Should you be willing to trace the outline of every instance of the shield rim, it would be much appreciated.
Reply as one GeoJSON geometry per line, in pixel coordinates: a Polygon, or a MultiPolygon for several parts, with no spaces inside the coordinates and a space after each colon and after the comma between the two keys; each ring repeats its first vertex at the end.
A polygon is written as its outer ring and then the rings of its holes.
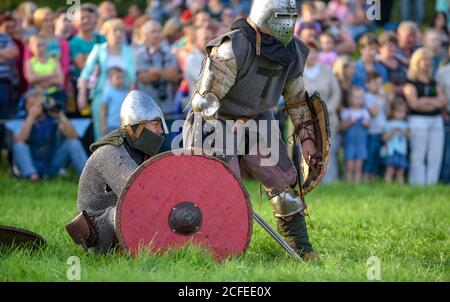
{"type": "Polygon", "coordinates": [[[0,231],[1,231],[5,230],[10,232],[17,233],[30,237],[30,240],[24,243],[25,244],[20,244],[23,242],[16,243],[11,246],[13,246],[18,245],[16,246],[30,245],[31,249],[36,249],[40,247],[44,247],[47,243],[45,239],[40,235],[34,232],[17,227],[12,226],[0,225],[0,231]]]}
{"type": "Polygon", "coordinates": [[[139,176],[141,170],[143,170],[156,161],[172,156],[192,156],[201,157],[213,160],[221,164],[233,177],[238,183],[243,193],[248,212],[248,238],[245,246],[242,252],[238,256],[243,254],[247,251],[251,241],[253,233],[253,211],[250,199],[250,195],[242,182],[226,163],[213,156],[203,155],[198,155],[194,154],[194,151],[179,150],[177,151],[167,151],[156,155],[147,160],[134,170],[128,179],[119,196],[116,206],[116,210],[114,231],[120,247],[125,251],[130,251],[126,245],[120,228],[121,218],[120,214],[125,194],[132,185],[137,177],[139,176]]]}

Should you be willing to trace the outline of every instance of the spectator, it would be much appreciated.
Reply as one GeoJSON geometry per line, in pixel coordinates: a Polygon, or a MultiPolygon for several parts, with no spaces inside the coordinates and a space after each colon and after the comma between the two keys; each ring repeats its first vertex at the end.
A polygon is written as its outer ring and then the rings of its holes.
{"type": "Polygon", "coordinates": [[[21,177],[29,179],[33,181],[37,181],[44,177],[51,177],[55,175],[70,162],[74,167],[80,174],[87,160],[87,156],[74,128],[63,112],[58,110],[52,103],[36,90],[31,90],[26,95],[26,110],[27,114],[24,122],[19,134],[14,136],[14,141],[12,148],[13,160],[19,171],[21,177]]]}
{"type": "Polygon", "coordinates": [[[447,14],[443,12],[437,12],[433,18],[432,23],[430,28],[433,29],[438,32],[441,40],[442,45],[443,53],[447,51],[447,50],[450,45],[449,39],[448,20],[447,14]]]}
{"type": "Polygon", "coordinates": [[[331,70],[318,62],[319,50],[317,43],[308,43],[307,45],[310,49],[310,53],[306,61],[304,72],[304,80],[306,89],[311,96],[315,91],[318,91],[327,104],[331,127],[332,131],[331,136],[333,143],[331,148],[327,174],[324,179],[324,182],[330,183],[338,180],[338,159],[339,141],[338,136],[339,122],[337,110],[340,104],[341,94],[338,81],[331,70]]]}
{"type": "Polygon", "coordinates": [[[168,16],[169,14],[168,8],[163,4],[161,0],[148,0],[147,3],[147,7],[145,13],[145,14],[151,18],[151,19],[156,20],[159,22],[164,22],[168,16]]]}
{"type": "Polygon", "coordinates": [[[310,43],[310,42],[314,43],[316,40],[316,35],[314,29],[309,28],[305,28],[301,30],[298,37],[303,43],[310,43]]]}
{"type": "Polygon", "coordinates": [[[319,58],[318,58],[320,63],[329,67],[332,67],[336,60],[337,60],[338,56],[334,49],[335,49],[335,46],[334,41],[331,35],[327,33],[325,33],[320,36],[320,44],[321,50],[319,54],[319,58]]]}
{"type": "Polygon", "coordinates": [[[227,32],[228,31],[230,30],[233,23],[238,19],[239,15],[230,7],[226,7],[223,11],[221,17],[221,19],[223,26],[227,28],[227,32]]]}
{"type": "Polygon", "coordinates": [[[367,157],[367,128],[369,127],[370,115],[368,111],[364,107],[364,90],[357,86],[351,88],[349,98],[350,108],[344,108],[341,112],[341,123],[343,131],[343,138],[345,165],[345,175],[348,182],[360,182],[362,179],[362,172],[363,162],[367,157]]]}
{"type": "Polygon", "coordinates": [[[243,17],[249,15],[251,7],[251,2],[246,0],[230,0],[230,6],[233,10],[237,17],[238,16],[243,17]]]}
{"type": "MultiPolygon", "coordinates": [[[[442,111],[444,119],[445,125],[445,144],[444,157],[442,167],[441,177],[444,183],[449,184],[450,182],[450,75],[450,63],[445,64],[447,65],[441,67],[438,71],[436,76],[436,80],[439,86],[442,90],[446,97],[446,107],[442,111]]],[[[449,55],[450,53],[450,46],[449,48],[449,55]]]]}
{"type": "Polygon", "coordinates": [[[367,90],[367,88],[365,84],[367,75],[370,72],[376,72],[380,74],[384,82],[388,82],[388,78],[386,70],[376,59],[378,52],[378,43],[377,38],[371,33],[363,35],[359,42],[359,46],[361,54],[361,59],[355,63],[355,75],[352,81],[353,85],[359,86],[367,90]]]}
{"type": "Polygon", "coordinates": [[[372,21],[368,19],[367,14],[368,8],[366,2],[368,1],[360,0],[353,0],[350,6],[350,13],[348,18],[349,24],[349,30],[353,38],[356,42],[364,33],[371,31],[372,27],[372,21]]]}
{"type": "MultiPolygon", "coordinates": [[[[13,106],[9,108],[13,110],[13,112],[16,107],[16,100],[18,100],[20,95],[25,92],[27,88],[27,84],[24,75],[23,61],[25,45],[23,43],[20,37],[15,36],[19,23],[16,18],[12,15],[7,14],[0,17],[0,36],[3,35],[3,38],[9,36],[13,42],[11,45],[15,45],[17,48],[17,53],[10,66],[11,68],[10,81],[12,85],[12,89],[8,90],[4,87],[0,89],[3,93],[8,94],[7,91],[12,92],[9,98],[12,102],[8,104],[13,106]]],[[[0,107],[5,108],[2,104],[0,107]]],[[[0,49],[4,48],[1,45],[0,49]]],[[[7,67],[4,64],[3,67],[7,67]]],[[[1,40],[5,41],[4,39],[0,39],[1,40]]],[[[0,50],[0,54],[2,51],[0,50]]]]}
{"type": "Polygon", "coordinates": [[[217,21],[221,21],[221,16],[224,9],[225,8],[223,4],[221,3],[224,1],[216,0],[208,0],[207,3],[206,8],[206,12],[210,15],[213,20],[217,21]]]}
{"type": "Polygon", "coordinates": [[[413,54],[408,72],[408,80],[404,88],[404,92],[410,112],[408,123],[411,131],[411,146],[409,178],[409,182],[415,185],[436,184],[439,178],[440,169],[442,161],[444,145],[444,125],[441,110],[445,107],[446,103],[445,97],[431,76],[432,70],[432,54],[424,48],[420,48],[413,54]]]}
{"type": "Polygon", "coordinates": [[[23,34],[24,41],[27,41],[30,36],[37,34],[38,31],[34,25],[34,22],[33,17],[35,12],[37,8],[37,5],[33,2],[29,1],[25,1],[19,5],[18,10],[19,15],[21,22],[21,27],[23,34]]]}
{"type": "Polygon", "coordinates": [[[104,1],[99,4],[98,9],[99,19],[98,28],[102,28],[104,23],[109,20],[114,19],[118,17],[117,9],[115,5],[112,1],[104,1]]]}
{"type": "MultiPolygon", "coordinates": [[[[195,27],[190,24],[186,24],[183,28],[184,37],[177,42],[173,49],[179,65],[182,71],[186,70],[186,59],[189,54],[194,50],[196,41],[195,31],[195,27]]],[[[185,97],[189,96],[189,85],[186,79],[183,79],[180,84],[178,89],[180,94],[185,97]]]]}
{"type": "Polygon", "coordinates": [[[388,108],[388,104],[383,87],[383,81],[380,75],[374,71],[367,74],[366,82],[367,92],[365,96],[365,105],[369,112],[371,117],[367,140],[367,149],[368,155],[363,166],[364,175],[365,179],[369,181],[374,180],[375,177],[381,174],[381,165],[380,152],[382,144],[382,136],[383,128],[386,122],[387,117],[386,116],[388,108]]]}
{"type": "Polygon", "coordinates": [[[407,110],[407,106],[402,99],[397,99],[392,103],[390,116],[392,117],[386,123],[383,128],[383,140],[386,144],[384,150],[386,168],[385,173],[385,181],[388,183],[392,183],[394,176],[399,184],[404,184],[405,180],[405,172],[408,168],[408,139],[410,136],[410,132],[408,128],[408,123],[406,120],[407,110]]]}
{"type": "Polygon", "coordinates": [[[299,35],[302,30],[306,28],[313,29],[315,34],[315,38],[317,39],[322,33],[322,28],[321,24],[316,18],[316,7],[314,3],[312,2],[305,2],[302,4],[301,11],[301,16],[296,23],[295,30],[295,35],[299,35]]]}
{"type": "Polygon", "coordinates": [[[423,44],[424,48],[428,50],[432,55],[432,78],[434,78],[438,68],[439,68],[440,64],[443,59],[442,52],[442,42],[440,36],[438,32],[432,29],[429,29],[425,31],[423,38],[423,44]]]}
{"type": "Polygon", "coordinates": [[[351,87],[352,87],[351,83],[354,76],[355,70],[355,63],[349,56],[345,55],[338,58],[333,66],[333,71],[339,83],[341,93],[341,97],[340,106],[339,110],[349,107],[349,98],[351,87]]]}
{"type": "Polygon", "coordinates": [[[122,104],[128,92],[128,90],[125,84],[125,77],[124,70],[118,67],[111,67],[108,73],[110,85],[108,90],[102,95],[101,116],[102,134],[105,135],[119,128],[120,128],[120,113],[122,104]]]}
{"type": "Polygon", "coordinates": [[[197,27],[198,26],[208,26],[212,23],[212,19],[210,15],[206,12],[204,11],[200,11],[194,15],[193,20],[193,25],[197,27]]]}
{"type": "MultiPolygon", "coordinates": [[[[0,32],[0,119],[8,119],[12,113],[13,107],[13,66],[18,55],[19,54],[18,49],[12,38],[5,32],[4,27],[6,21],[3,17],[0,22],[0,28],[2,29],[0,32]]],[[[0,150],[3,146],[3,139],[5,130],[3,124],[0,124],[0,150]]]]}
{"type": "Polygon", "coordinates": [[[345,25],[349,25],[350,23],[350,14],[351,14],[349,5],[349,1],[345,0],[332,0],[328,2],[326,13],[327,12],[328,16],[334,16],[338,18],[340,23],[344,24],[345,25]]]}
{"type": "Polygon", "coordinates": [[[335,16],[331,16],[327,23],[325,32],[329,33],[333,37],[336,47],[335,51],[339,54],[347,54],[352,55],[356,50],[356,44],[351,35],[345,28],[339,19],[335,16]]]}
{"type": "Polygon", "coordinates": [[[142,41],[141,40],[141,28],[147,21],[152,20],[152,18],[146,15],[139,17],[135,22],[132,35],[131,43],[131,47],[134,49],[136,49],[142,46],[144,42],[142,41]]]}
{"type": "Polygon", "coordinates": [[[186,65],[184,71],[184,76],[188,83],[190,92],[189,95],[192,96],[195,89],[195,84],[199,78],[201,73],[202,64],[204,59],[206,55],[206,50],[205,48],[208,42],[214,38],[214,33],[210,28],[205,26],[201,26],[196,28],[195,33],[195,46],[191,53],[186,57],[186,65]]]}
{"type": "Polygon", "coordinates": [[[183,26],[179,19],[175,17],[172,17],[164,24],[163,31],[162,31],[164,38],[171,49],[183,36],[183,26]]]}
{"type": "Polygon", "coordinates": [[[397,52],[397,58],[403,65],[409,66],[409,62],[412,55],[417,48],[419,48],[420,35],[420,31],[416,23],[409,21],[403,21],[399,26],[397,33],[399,45],[397,52]]]}
{"type": "Polygon", "coordinates": [[[143,36],[142,40],[145,41],[145,47],[142,47],[136,51],[138,82],[138,89],[143,91],[150,95],[157,102],[164,114],[169,114],[174,112],[173,100],[177,82],[180,80],[179,72],[179,68],[175,57],[167,46],[163,43],[160,24],[156,21],[149,21],[141,27],[141,32],[143,36]]]}
{"type": "MultiPolygon", "coordinates": [[[[60,64],[61,69],[63,74],[64,85],[68,85],[68,80],[70,60],[70,47],[68,42],[66,39],[58,38],[55,34],[54,15],[51,9],[47,8],[40,8],[35,11],[34,16],[34,23],[38,31],[39,36],[44,39],[46,45],[47,51],[47,55],[57,60],[60,64]]],[[[25,50],[25,65],[27,65],[27,62],[32,55],[27,47],[25,50]]]]}
{"type": "Polygon", "coordinates": [[[67,98],[63,89],[64,80],[61,68],[58,62],[55,58],[48,55],[47,45],[44,39],[39,36],[33,36],[29,38],[29,46],[28,46],[32,56],[25,66],[25,76],[28,82],[32,87],[40,90],[49,96],[56,100],[61,109],[65,111],[67,98]]]}
{"type": "Polygon", "coordinates": [[[143,12],[141,8],[137,4],[133,4],[129,6],[127,16],[125,16],[124,21],[126,28],[127,37],[130,42],[131,40],[132,34],[135,23],[137,19],[143,15],[143,12]]]}
{"type": "Polygon", "coordinates": [[[187,10],[191,17],[195,15],[200,11],[204,11],[205,9],[205,0],[186,0],[186,4],[187,10]]]}
{"type": "Polygon", "coordinates": [[[70,40],[73,36],[74,32],[74,28],[73,27],[72,22],[69,18],[66,10],[65,9],[61,9],[56,12],[55,25],[55,36],[61,39],[70,40]]]}
{"type": "Polygon", "coordinates": [[[108,81],[108,70],[112,67],[119,67],[125,71],[125,84],[130,90],[135,88],[136,72],[135,55],[132,49],[123,44],[123,40],[125,33],[125,27],[123,23],[120,19],[112,19],[105,22],[102,28],[102,33],[106,36],[107,42],[100,44],[96,44],[92,50],[81,73],[79,82],[78,105],[80,111],[87,106],[88,92],[88,81],[90,84],[91,93],[90,98],[92,99],[91,110],[94,128],[94,136],[97,141],[101,136],[100,109],[104,88],[108,81]]]}
{"type": "Polygon", "coordinates": [[[387,84],[385,86],[386,92],[388,95],[392,92],[398,96],[403,95],[403,86],[406,82],[407,78],[407,73],[408,67],[400,62],[396,57],[398,46],[398,41],[397,37],[394,32],[386,31],[379,36],[378,40],[380,47],[380,63],[385,69],[387,74],[388,80],[387,84]]]}
{"type": "Polygon", "coordinates": [[[404,20],[412,20],[410,15],[414,15],[415,17],[414,21],[419,24],[423,22],[424,18],[424,0],[401,0],[401,19],[404,20]],[[413,8],[412,10],[410,9],[413,8]]]}
{"type": "Polygon", "coordinates": [[[95,32],[98,20],[98,13],[92,6],[86,5],[82,5],[80,10],[75,13],[74,25],[77,30],[77,34],[70,40],[70,48],[71,60],[74,66],[71,77],[74,88],[75,87],[81,72],[85,65],[89,55],[95,45],[104,43],[106,40],[104,36],[95,32]]]}

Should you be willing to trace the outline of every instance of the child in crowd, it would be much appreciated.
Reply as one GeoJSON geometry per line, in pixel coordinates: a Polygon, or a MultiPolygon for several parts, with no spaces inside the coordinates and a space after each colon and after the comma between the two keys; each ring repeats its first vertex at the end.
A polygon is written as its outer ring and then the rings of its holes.
{"type": "Polygon", "coordinates": [[[364,106],[364,91],[361,87],[353,86],[349,94],[350,108],[344,108],[341,112],[341,124],[343,132],[345,159],[345,173],[347,181],[352,182],[360,182],[362,178],[362,168],[363,162],[367,157],[367,136],[370,119],[370,115],[368,111],[364,106]]]}
{"type": "Polygon", "coordinates": [[[385,157],[386,168],[385,175],[385,182],[392,183],[394,176],[399,184],[404,184],[405,180],[405,171],[408,167],[408,138],[410,137],[410,133],[406,119],[407,113],[407,104],[401,99],[397,99],[392,103],[391,110],[391,119],[387,121],[383,131],[383,140],[386,144],[382,152],[385,157]]]}
{"type": "Polygon", "coordinates": [[[335,50],[335,45],[333,37],[329,34],[327,33],[323,33],[320,37],[320,45],[322,50],[320,51],[319,56],[319,62],[331,68],[335,62],[337,60],[338,56],[335,50]]]}
{"type": "Polygon", "coordinates": [[[59,61],[53,57],[48,56],[46,43],[44,39],[38,36],[33,36],[29,38],[29,46],[32,56],[25,67],[25,77],[32,87],[41,90],[54,99],[60,107],[65,109],[66,105],[66,97],[63,90],[64,80],[63,72],[62,72],[59,61]]]}
{"type": "Polygon", "coordinates": [[[302,4],[301,9],[301,17],[297,22],[295,28],[295,32],[296,36],[299,36],[301,31],[304,29],[308,28],[314,30],[316,39],[318,37],[319,37],[322,32],[322,27],[321,23],[317,20],[316,15],[316,7],[314,3],[312,2],[306,2],[302,4]]]}
{"type": "Polygon", "coordinates": [[[375,72],[369,72],[366,78],[366,84],[367,90],[365,97],[365,105],[369,112],[371,117],[367,141],[367,148],[368,156],[364,163],[363,167],[365,180],[373,180],[376,176],[380,174],[381,163],[380,158],[380,150],[382,146],[382,136],[383,128],[386,122],[387,117],[386,116],[387,102],[384,91],[383,80],[379,74],[375,72]]]}
{"type": "Polygon", "coordinates": [[[120,128],[120,112],[123,101],[129,89],[125,85],[125,76],[124,72],[121,68],[117,67],[113,67],[108,71],[109,79],[110,89],[106,90],[102,98],[101,113],[101,126],[102,134],[105,135],[119,128],[120,128]]]}

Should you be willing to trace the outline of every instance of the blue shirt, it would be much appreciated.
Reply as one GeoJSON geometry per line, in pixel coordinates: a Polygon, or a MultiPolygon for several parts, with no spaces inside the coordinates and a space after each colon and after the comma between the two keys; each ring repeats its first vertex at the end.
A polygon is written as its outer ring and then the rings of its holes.
{"type": "Polygon", "coordinates": [[[50,163],[57,149],[58,143],[58,120],[55,118],[46,115],[44,118],[35,122],[32,127],[27,143],[29,145],[33,160],[35,160],[50,163]]]}
{"type": "MultiPolygon", "coordinates": [[[[7,62],[3,63],[0,63],[0,79],[11,79],[12,75],[12,62],[7,62]]],[[[0,33],[0,49],[3,49],[13,45],[15,45],[13,41],[9,35],[4,34],[0,33]]]]}
{"type": "Polygon", "coordinates": [[[365,106],[369,109],[378,105],[381,105],[381,108],[376,116],[371,116],[370,121],[369,133],[375,135],[382,134],[383,128],[386,122],[386,99],[382,97],[370,93],[366,93],[365,98],[365,106]]]}
{"type": "MultiPolygon", "coordinates": [[[[89,55],[95,45],[96,44],[100,44],[105,42],[106,40],[104,36],[96,33],[94,33],[93,39],[90,41],[85,40],[85,39],[80,37],[78,35],[72,38],[69,43],[70,47],[70,55],[72,62],[77,56],[84,55],[89,55]]],[[[74,67],[74,72],[73,70],[74,75],[79,76],[81,71],[76,67],[74,67]]]]}
{"type": "MultiPolygon", "coordinates": [[[[364,62],[360,60],[356,62],[355,67],[355,72],[354,76],[352,80],[352,85],[362,87],[367,92],[366,83],[367,71],[364,62]]],[[[375,72],[377,72],[382,78],[384,83],[388,82],[389,80],[388,73],[386,69],[381,63],[377,62],[375,64],[375,72]]]]}
{"type": "MultiPolygon", "coordinates": [[[[386,155],[391,156],[395,153],[402,155],[407,155],[407,137],[402,133],[397,132],[392,138],[387,141],[388,154],[386,155]]],[[[402,130],[408,130],[408,123],[403,120],[388,120],[384,128],[384,133],[390,134],[396,129],[398,128],[402,130]]]]}
{"type": "Polygon", "coordinates": [[[105,92],[102,97],[102,105],[107,105],[107,111],[106,122],[108,129],[115,129],[120,128],[120,113],[123,101],[128,91],[126,88],[118,89],[108,85],[108,89],[105,92]]]}

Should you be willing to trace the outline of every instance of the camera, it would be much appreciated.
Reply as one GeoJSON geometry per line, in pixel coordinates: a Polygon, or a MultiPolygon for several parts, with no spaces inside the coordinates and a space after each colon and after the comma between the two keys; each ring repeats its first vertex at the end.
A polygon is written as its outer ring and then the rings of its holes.
{"type": "Polygon", "coordinates": [[[45,101],[43,103],[43,109],[45,114],[56,114],[60,112],[61,112],[62,109],[60,104],[57,103],[53,98],[49,97],[47,97],[45,101]]]}

